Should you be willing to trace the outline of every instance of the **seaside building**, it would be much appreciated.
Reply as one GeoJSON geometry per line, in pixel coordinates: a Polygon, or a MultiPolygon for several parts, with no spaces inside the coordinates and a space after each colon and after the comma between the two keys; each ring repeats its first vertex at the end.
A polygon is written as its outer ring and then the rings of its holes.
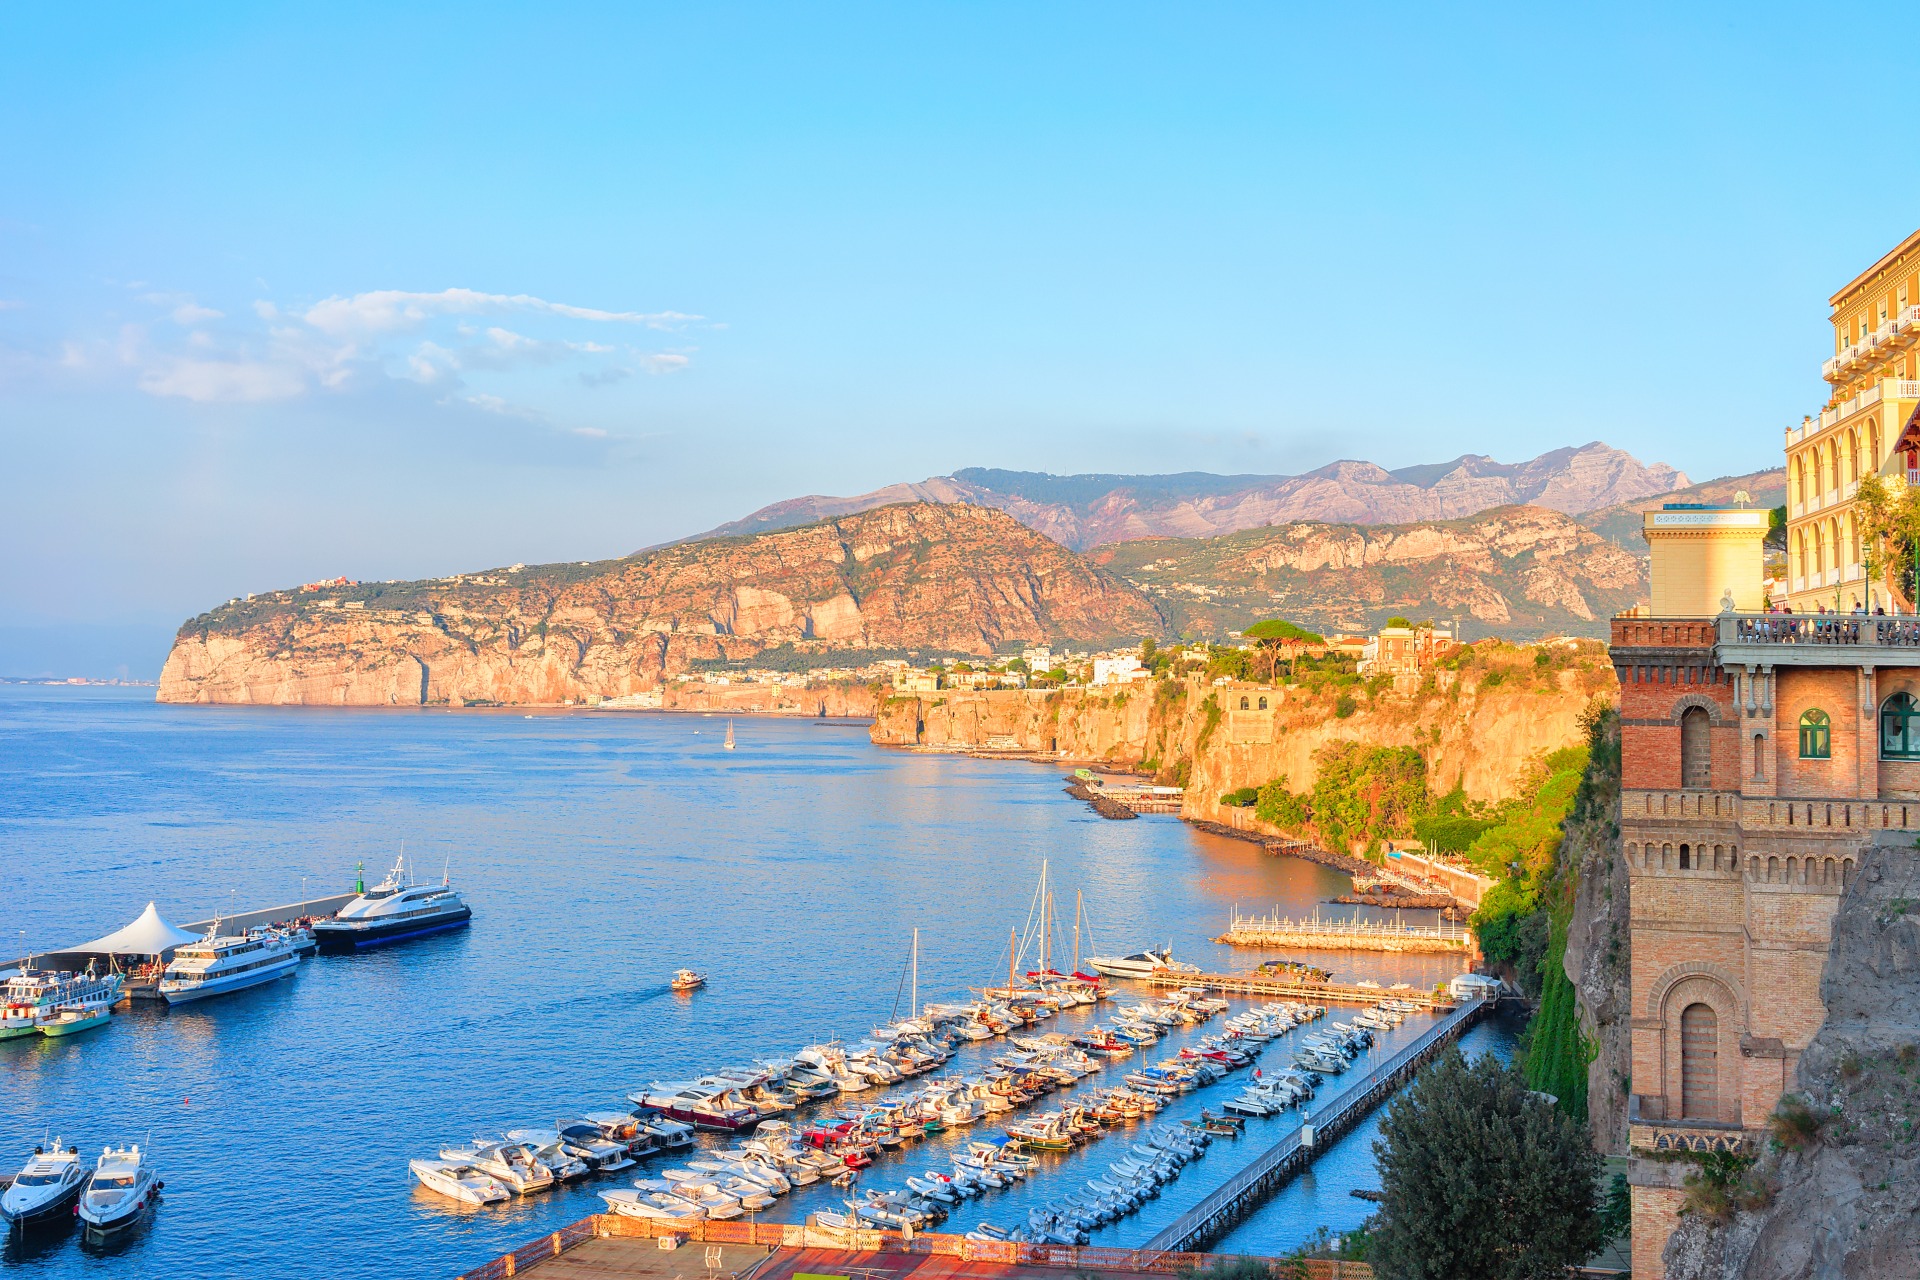
{"type": "Polygon", "coordinates": [[[1093,664],[1092,684],[1097,686],[1124,683],[1147,679],[1151,673],[1142,666],[1137,656],[1131,654],[1097,657],[1093,664]]]}
{"type": "Polygon", "coordinates": [[[1882,336],[1914,301],[1913,285],[1897,274],[1920,247],[1919,233],[1834,298],[1836,335],[1885,355],[1866,384],[1858,355],[1827,363],[1836,401],[1819,423],[1788,434],[1791,615],[1762,613],[1762,511],[1680,505],[1645,514],[1644,528],[1652,550],[1652,605],[1612,619],[1612,657],[1621,685],[1622,759],[1620,842],[1630,881],[1631,1079],[1595,1084],[1628,1090],[1634,1277],[1657,1280],[1691,1165],[1673,1153],[1760,1150],[1769,1115],[1794,1082],[1799,1058],[1826,1017],[1819,992],[1836,908],[1868,845],[1883,842],[1910,848],[1920,830],[1920,628],[1911,617],[1813,614],[1836,587],[1865,594],[1849,504],[1857,476],[1910,449],[1913,403],[1887,370],[1916,371],[1882,336]]]}
{"type": "MultiPolygon", "coordinates": [[[[1914,422],[1920,407],[1920,230],[1916,232],[1829,298],[1834,353],[1820,369],[1831,393],[1822,411],[1787,431],[1787,601],[1796,613],[1868,605],[1861,522],[1853,498],[1861,477],[1874,474],[1920,483],[1920,434],[1914,422]]],[[[1887,600],[1883,581],[1872,586],[1873,604],[1887,600]]],[[[1912,613],[1913,602],[1898,595],[1900,608],[1912,613]]]]}
{"type": "Polygon", "coordinates": [[[1362,675],[1386,674],[1417,677],[1432,668],[1436,662],[1454,649],[1452,629],[1423,623],[1416,626],[1386,626],[1365,641],[1356,671],[1362,675]]]}

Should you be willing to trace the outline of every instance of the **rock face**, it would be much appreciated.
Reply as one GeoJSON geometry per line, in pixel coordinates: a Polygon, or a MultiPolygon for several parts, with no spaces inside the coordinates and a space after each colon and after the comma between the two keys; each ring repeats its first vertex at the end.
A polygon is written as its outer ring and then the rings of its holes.
{"type": "Polygon", "coordinates": [[[1336,741],[1419,747],[1428,761],[1430,785],[1443,792],[1458,782],[1474,799],[1503,799],[1529,760],[1581,739],[1580,714],[1595,693],[1611,696],[1615,688],[1611,666],[1597,662],[1557,672],[1531,687],[1459,685],[1407,695],[1384,690],[1343,719],[1336,714],[1334,692],[1168,680],[1111,690],[1095,688],[890,695],[882,702],[870,735],[875,742],[894,746],[1049,754],[1071,761],[1150,767],[1160,781],[1187,786],[1181,815],[1262,830],[1249,811],[1220,806],[1220,795],[1286,774],[1295,791],[1311,786],[1319,749],[1336,741]]]}
{"type": "Polygon", "coordinates": [[[1628,1148],[1627,1105],[1631,1075],[1630,910],[1627,866],[1619,842],[1619,727],[1615,719],[1606,742],[1610,760],[1595,759],[1589,776],[1604,780],[1595,799],[1604,816],[1584,822],[1569,821],[1561,859],[1574,869],[1574,897],[1563,967],[1577,994],[1583,1034],[1596,1046],[1596,1056],[1588,1067],[1588,1116],[1594,1144],[1603,1154],[1625,1154],[1628,1148]]]}
{"type": "Polygon", "coordinates": [[[561,702],[639,692],[700,662],[751,659],[773,648],[801,655],[917,649],[982,654],[1014,641],[1105,642],[1165,634],[1164,620],[1144,595],[994,509],[914,503],[754,537],[681,544],[617,561],[498,570],[447,579],[280,592],[216,609],[183,626],[163,671],[158,697],[167,702],[369,705],[561,702]]]}
{"type": "Polygon", "coordinates": [[[1684,1215],[1663,1256],[1670,1280],[1874,1280],[1920,1275],[1920,1063],[1920,853],[1896,836],[1869,848],[1839,907],[1820,991],[1827,1018],[1800,1060],[1795,1085],[1815,1113],[1831,1117],[1819,1138],[1803,1150],[1776,1150],[1762,1156],[1753,1177],[1773,1193],[1765,1208],[1738,1213],[1726,1227],[1684,1215]]]}
{"type": "Polygon", "coordinates": [[[1144,476],[1102,475],[1063,476],[976,468],[852,497],[811,496],[780,502],[713,531],[715,536],[754,533],[909,500],[970,503],[1002,509],[1061,544],[1082,550],[1107,543],[1155,537],[1203,538],[1295,520],[1370,524],[1455,519],[1504,505],[1529,504],[1576,515],[1685,487],[1688,477],[1665,464],[1647,464],[1597,441],[1578,448],[1562,448],[1520,464],[1501,464],[1481,455],[1390,471],[1365,461],[1342,461],[1299,476],[1223,476],[1201,473],[1144,476]]]}
{"type": "Polygon", "coordinates": [[[1604,636],[1610,615],[1642,598],[1647,580],[1641,558],[1581,527],[1569,517],[1540,507],[1506,507],[1465,520],[1399,525],[1296,523],[1201,540],[1174,539],[1124,543],[1099,549],[1091,557],[1158,600],[1177,632],[1220,633],[1276,614],[1323,631],[1367,632],[1393,616],[1475,620],[1506,639],[1526,639],[1548,634],[1604,636]]]}

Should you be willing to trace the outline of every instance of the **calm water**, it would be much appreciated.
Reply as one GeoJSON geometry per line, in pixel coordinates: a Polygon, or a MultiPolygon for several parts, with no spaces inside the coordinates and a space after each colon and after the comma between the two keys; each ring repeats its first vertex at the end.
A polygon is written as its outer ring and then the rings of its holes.
{"type": "MultiPolygon", "coordinates": [[[[357,861],[384,871],[402,843],[424,874],[450,868],[477,913],[471,930],[359,956],[316,958],[289,980],[173,1012],[135,1012],[84,1038],[0,1042],[0,1168],[11,1170],[47,1129],[94,1153],[103,1142],[148,1139],[168,1191],[155,1217],[109,1256],[88,1251],[70,1233],[6,1252],[7,1269],[31,1275],[358,1277],[452,1274],[601,1207],[590,1183],[490,1210],[461,1210],[408,1185],[406,1160],[479,1133],[615,1107],[635,1088],[837,1036],[858,1040],[893,1007],[913,927],[921,929],[921,999],[952,998],[1005,972],[1007,929],[1023,921],[1045,858],[1070,921],[1072,892],[1084,891],[1093,945],[1128,950],[1163,941],[1204,966],[1246,967],[1254,957],[1211,944],[1232,904],[1302,910],[1345,887],[1344,876],[1196,833],[1170,817],[1108,823],[1062,795],[1055,768],[880,751],[859,726],[739,719],[737,751],[720,750],[724,721],[700,717],[169,709],[131,692],[3,687],[0,701],[0,857],[9,875],[0,915],[4,954],[80,941],[130,921],[151,898],[174,921],[346,889],[357,861]],[[688,998],[669,993],[664,976],[685,964],[711,973],[711,987],[688,998]]],[[[1280,1252],[1324,1225],[1347,1230],[1370,1209],[1345,1190],[1375,1184],[1366,1125],[1225,1242],[1236,1251],[1280,1252]]],[[[1095,1235],[1096,1244],[1136,1244],[1226,1176],[1292,1121],[1273,1119],[1214,1149],[1145,1211],[1095,1235]]],[[[1112,1137],[1062,1159],[1045,1179],[965,1205],[948,1228],[1021,1220],[1027,1205],[1078,1185],[1122,1152],[1112,1137]]],[[[1428,984],[1456,967],[1449,959],[1354,956],[1331,958],[1341,975],[1428,984]]],[[[946,1159],[926,1145],[876,1164],[864,1184],[887,1187],[946,1159]]],[[[782,1200],[768,1217],[796,1217],[835,1198],[818,1186],[782,1200]]],[[[1507,1052],[1512,1029],[1493,1023],[1471,1033],[1468,1047],[1507,1052]]],[[[1226,1100],[1230,1082],[1184,1099],[1182,1114],[1226,1100]]]]}

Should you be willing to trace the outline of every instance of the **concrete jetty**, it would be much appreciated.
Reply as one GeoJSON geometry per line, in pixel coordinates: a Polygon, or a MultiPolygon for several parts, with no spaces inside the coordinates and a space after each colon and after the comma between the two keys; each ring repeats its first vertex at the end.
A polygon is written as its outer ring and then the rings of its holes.
{"type": "MultiPolygon", "coordinates": [[[[275,924],[308,916],[330,916],[357,895],[345,893],[219,916],[223,929],[238,933],[260,925],[275,924]]],[[[79,950],[64,949],[40,952],[0,962],[0,971],[25,968],[29,958],[36,969],[82,971],[90,960],[105,961],[106,956],[79,950]]],[[[211,918],[178,925],[184,931],[204,935],[215,922],[211,918]]],[[[162,955],[162,960],[170,957],[170,951],[162,955]]]]}
{"type": "Polygon", "coordinates": [[[1389,999],[1403,1000],[1431,1009],[1451,1009],[1457,1003],[1452,996],[1402,987],[1394,988],[1312,981],[1294,977],[1259,974],[1219,974],[1163,972],[1144,979],[1151,987],[1200,988],[1216,993],[1251,998],[1280,999],[1319,1003],[1373,1006],[1389,999]]]}
{"type": "Polygon", "coordinates": [[[1147,1242],[1145,1249],[1173,1252],[1196,1249],[1214,1241],[1305,1168],[1337,1139],[1411,1078],[1458,1037],[1493,1005],[1481,999],[1463,1003],[1414,1040],[1333,1097],[1317,1100],[1301,1114],[1301,1123],[1239,1172],[1147,1242]]]}

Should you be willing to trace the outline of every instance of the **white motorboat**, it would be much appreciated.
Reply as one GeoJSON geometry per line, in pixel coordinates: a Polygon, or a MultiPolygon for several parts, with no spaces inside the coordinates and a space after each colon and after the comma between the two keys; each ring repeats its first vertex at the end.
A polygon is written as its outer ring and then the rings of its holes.
{"type": "Polygon", "coordinates": [[[1097,973],[1112,977],[1134,979],[1147,979],[1160,970],[1172,967],[1171,947],[1158,950],[1149,949],[1119,957],[1088,957],[1087,962],[1097,973]]]}
{"type": "Polygon", "coordinates": [[[133,1226],[143,1218],[163,1187],[137,1144],[124,1148],[107,1147],[103,1150],[85,1190],[79,1198],[75,1211],[90,1235],[105,1235],[133,1226]]]}
{"type": "Polygon", "coordinates": [[[667,1193],[622,1188],[599,1192],[612,1213],[635,1218],[660,1220],[682,1225],[691,1225],[704,1221],[707,1215],[700,1206],[667,1193]]]}
{"type": "Polygon", "coordinates": [[[523,1144],[478,1143],[465,1148],[447,1147],[440,1151],[440,1159],[470,1164],[499,1181],[516,1194],[523,1195],[552,1188],[556,1180],[552,1170],[532,1157],[532,1149],[523,1144]]]}
{"type": "Polygon", "coordinates": [[[587,1176],[593,1167],[583,1158],[583,1153],[564,1140],[556,1131],[540,1129],[512,1129],[505,1132],[506,1141],[530,1148],[533,1159],[544,1165],[561,1181],[568,1182],[587,1176]]]}
{"type": "Polygon", "coordinates": [[[357,885],[357,896],[341,908],[334,917],[316,922],[312,934],[322,950],[361,949],[467,926],[471,918],[471,909],[444,876],[440,885],[418,885],[406,873],[403,855],[383,882],[370,889],[357,885]]]}
{"type": "Polygon", "coordinates": [[[297,946],[289,935],[274,934],[225,936],[218,934],[221,922],[217,917],[204,939],[178,948],[158,983],[158,993],[172,1006],[250,988],[290,974],[298,966],[300,958],[297,946]]]}
{"type": "Polygon", "coordinates": [[[57,1137],[50,1145],[35,1148],[33,1154],[0,1198],[0,1216],[9,1224],[23,1228],[66,1220],[87,1181],[87,1174],[80,1161],[77,1147],[64,1147],[57,1137]]]}
{"type": "Polygon", "coordinates": [[[558,1134],[589,1168],[597,1172],[617,1172],[634,1166],[635,1162],[627,1141],[614,1138],[606,1134],[601,1126],[588,1119],[574,1121],[561,1121],[557,1130],[558,1134]]]}
{"type": "Polygon", "coordinates": [[[456,1161],[429,1159],[414,1159],[409,1162],[409,1172],[425,1187],[449,1198],[472,1204],[488,1204],[510,1199],[511,1193],[505,1185],[475,1166],[456,1161]]]}

